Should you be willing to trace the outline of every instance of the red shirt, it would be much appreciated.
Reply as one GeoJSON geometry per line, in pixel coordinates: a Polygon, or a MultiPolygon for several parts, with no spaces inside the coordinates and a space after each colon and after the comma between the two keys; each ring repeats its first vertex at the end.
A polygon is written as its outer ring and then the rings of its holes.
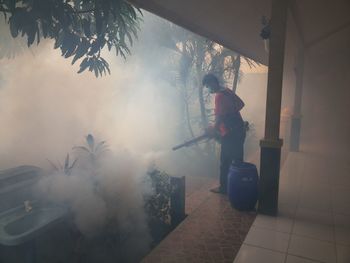
{"type": "MultiPolygon", "coordinates": [[[[242,118],[239,112],[244,106],[244,104],[242,100],[231,90],[227,88],[223,91],[219,91],[221,92],[216,93],[215,100],[215,108],[214,110],[216,118],[221,117],[225,117],[229,116],[242,118]]],[[[228,129],[222,121],[220,124],[219,122],[219,131],[221,135],[222,136],[226,135],[229,131],[228,129]]]]}

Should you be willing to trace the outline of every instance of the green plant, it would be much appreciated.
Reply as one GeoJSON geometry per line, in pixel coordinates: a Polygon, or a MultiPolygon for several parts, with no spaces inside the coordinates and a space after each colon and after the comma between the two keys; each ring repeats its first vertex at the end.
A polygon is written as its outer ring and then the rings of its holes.
{"type": "Polygon", "coordinates": [[[26,36],[28,48],[36,41],[38,45],[41,39],[54,39],[54,48],[58,48],[62,51],[62,56],[66,58],[73,57],[72,64],[74,64],[77,60],[81,60],[79,74],[89,68],[89,71],[94,72],[97,77],[110,72],[109,65],[105,59],[101,56],[101,51],[105,46],[110,51],[113,47],[117,54],[125,58],[127,54],[130,54],[130,47],[133,43],[133,38],[136,38],[142,13],[140,9],[136,8],[124,0],[16,0],[2,0],[0,3],[0,12],[4,16],[6,24],[8,24],[13,38],[20,36],[26,36]]]}
{"type": "Polygon", "coordinates": [[[145,209],[151,221],[156,221],[167,225],[170,224],[170,198],[171,192],[170,177],[167,173],[154,169],[147,173],[147,179],[150,181],[153,192],[151,195],[145,197],[145,209]]]}
{"type": "Polygon", "coordinates": [[[56,172],[62,172],[66,175],[69,176],[71,174],[72,170],[74,167],[77,161],[77,159],[75,159],[71,164],[70,162],[70,158],[69,154],[67,154],[63,166],[59,161],[57,165],[55,165],[52,161],[48,160],[48,161],[56,172]]]}
{"type": "Polygon", "coordinates": [[[98,143],[96,143],[95,139],[92,134],[88,134],[86,137],[86,146],[77,146],[73,147],[73,150],[76,150],[84,152],[88,154],[92,160],[96,160],[98,158],[104,153],[108,151],[109,151],[108,146],[106,143],[106,141],[102,141],[98,143]]]}

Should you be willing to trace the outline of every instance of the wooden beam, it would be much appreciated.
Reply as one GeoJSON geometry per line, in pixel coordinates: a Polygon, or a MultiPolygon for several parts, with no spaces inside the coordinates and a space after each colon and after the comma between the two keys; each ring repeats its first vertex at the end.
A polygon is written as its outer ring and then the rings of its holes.
{"type": "Polygon", "coordinates": [[[269,43],[269,63],[266,108],[265,133],[264,139],[260,141],[261,151],[260,178],[259,187],[259,200],[258,211],[263,214],[272,215],[277,215],[278,209],[279,176],[280,170],[280,162],[282,141],[279,137],[281,108],[283,73],[285,50],[286,32],[287,26],[288,0],[272,0],[271,35],[269,43]]]}

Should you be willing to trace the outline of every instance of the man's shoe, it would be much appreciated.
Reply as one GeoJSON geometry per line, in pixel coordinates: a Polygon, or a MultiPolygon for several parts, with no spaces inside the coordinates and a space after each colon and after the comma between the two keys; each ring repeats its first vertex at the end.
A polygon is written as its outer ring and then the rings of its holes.
{"type": "Polygon", "coordinates": [[[224,190],[220,187],[218,187],[210,189],[211,192],[221,194],[226,194],[226,191],[222,191],[224,190]]]}

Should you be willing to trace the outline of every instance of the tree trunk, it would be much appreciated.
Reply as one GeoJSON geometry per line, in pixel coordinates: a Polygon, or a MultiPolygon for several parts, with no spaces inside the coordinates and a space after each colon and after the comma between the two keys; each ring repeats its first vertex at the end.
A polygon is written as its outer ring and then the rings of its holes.
{"type": "Polygon", "coordinates": [[[239,77],[240,68],[241,64],[241,57],[242,56],[238,55],[235,60],[234,63],[234,76],[233,85],[232,89],[234,93],[236,93],[239,77]]]}
{"type": "Polygon", "coordinates": [[[200,106],[201,120],[202,128],[205,129],[208,127],[208,118],[207,116],[205,104],[203,92],[203,86],[201,85],[199,85],[198,92],[198,94],[200,106]]]}
{"type": "MultiPolygon", "coordinates": [[[[187,91],[185,94],[185,91],[183,97],[185,109],[185,116],[188,130],[192,138],[194,137],[194,133],[191,125],[190,116],[189,108],[188,103],[189,103],[187,97],[187,91]]],[[[185,85],[184,90],[188,91],[187,90],[187,87],[185,85]]]]}

